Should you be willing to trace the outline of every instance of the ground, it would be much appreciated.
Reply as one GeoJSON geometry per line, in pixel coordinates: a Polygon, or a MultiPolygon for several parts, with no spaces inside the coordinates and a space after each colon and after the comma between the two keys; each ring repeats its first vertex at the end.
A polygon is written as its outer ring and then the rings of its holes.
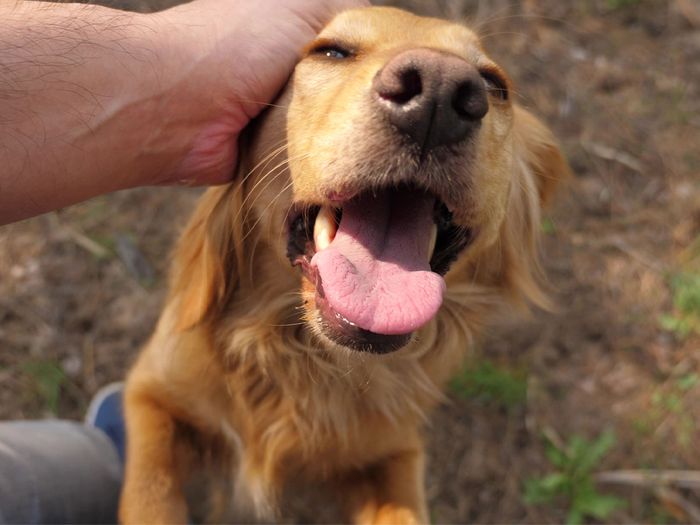
{"type": "MultiPolygon", "coordinates": [[[[450,402],[436,412],[429,429],[430,459],[427,483],[432,519],[437,522],[556,523],[585,516],[591,521],[636,522],[700,522],[700,457],[694,448],[700,437],[700,288],[700,9],[697,0],[586,0],[578,2],[445,0],[432,2],[396,2],[415,10],[466,19],[481,34],[487,49],[515,79],[518,101],[542,117],[560,140],[575,174],[542,223],[544,264],[555,309],[497,323],[471,353],[467,366],[449,390],[450,402]],[[659,470],[674,479],[662,485],[649,477],[659,470]]],[[[163,296],[169,248],[188,216],[199,190],[160,187],[123,192],[0,229],[0,417],[7,419],[52,416],[79,418],[97,387],[122,378],[153,327],[163,296]]],[[[113,5],[148,11],[167,3],[144,0],[112,1],[113,5]]]]}

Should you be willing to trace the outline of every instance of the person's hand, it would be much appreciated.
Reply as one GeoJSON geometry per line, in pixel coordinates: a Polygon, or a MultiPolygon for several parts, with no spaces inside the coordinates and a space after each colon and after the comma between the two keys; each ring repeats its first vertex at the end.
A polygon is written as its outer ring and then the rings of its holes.
{"type": "Polygon", "coordinates": [[[22,0],[0,3],[0,217],[0,224],[25,218],[112,191],[139,186],[166,184],[218,184],[231,180],[237,160],[237,139],[243,128],[274,98],[292,71],[302,49],[336,13],[347,8],[367,5],[367,0],[197,0],[154,14],[129,13],[95,5],[52,3],[22,0]]]}
{"type": "Polygon", "coordinates": [[[166,41],[170,47],[161,51],[175,55],[170,65],[172,76],[168,82],[174,86],[172,101],[183,110],[183,118],[189,122],[194,139],[190,149],[173,168],[161,173],[163,183],[215,184],[227,181],[232,175],[237,156],[236,140],[241,130],[274,98],[290,75],[303,47],[339,12],[345,9],[367,5],[367,0],[238,0],[197,0],[154,15],[155,31],[168,33],[171,37],[166,41]]]}

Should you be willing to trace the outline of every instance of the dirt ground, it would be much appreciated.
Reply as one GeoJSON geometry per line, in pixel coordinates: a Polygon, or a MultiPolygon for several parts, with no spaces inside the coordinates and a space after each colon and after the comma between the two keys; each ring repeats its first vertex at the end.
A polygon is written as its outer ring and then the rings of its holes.
{"type": "MultiPolygon", "coordinates": [[[[545,267],[558,311],[496,324],[470,355],[466,383],[483,383],[489,365],[500,379],[476,390],[463,384],[450,389],[451,402],[437,411],[429,428],[430,460],[427,481],[431,515],[435,522],[561,523],[572,505],[565,496],[537,505],[524,499],[525,481],[555,472],[546,442],[565,444],[576,435],[590,440],[611,428],[616,436],[609,453],[595,460],[592,471],[618,471],[619,481],[596,484],[600,491],[626,500],[626,505],[607,516],[609,522],[700,522],[700,332],[680,325],[689,313],[679,297],[693,285],[673,285],[683,277],[700,275],[700,4],[695,0],[629,0],[417,1],[395,2],[420,12],[465,19],[480,33],[487,49],[516,80],[518,102],[540,115],[557,132],[576,175],[543,222],[545,267]],[[686,483],[675,481],[661,485],[628,473],[632,469],[686,476],[686,483]],[[511,382],[523,386],[511,400],[503,393],[511,382]]],[[[5,419],[53,416],[79,419],[96,388],[122,378],[154,325],[163,296],[169,248],[185,222],[199,191],[177,187],[126,191],[0,229],[0,417],[5,419]]],[[[165,2],[116,0],[111,4],[145,11],[164,6],[165,2]]],[[[695,304],[700,313],[700,276],[695,304]]]]}

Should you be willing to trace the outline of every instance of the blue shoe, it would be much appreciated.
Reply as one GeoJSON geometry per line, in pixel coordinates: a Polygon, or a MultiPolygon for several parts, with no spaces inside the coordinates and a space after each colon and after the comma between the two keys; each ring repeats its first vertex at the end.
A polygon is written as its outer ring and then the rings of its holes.
{"type": "Polygon", "coordinates": [[[108,436],[115,446],[117,450],[120,460],[124,462],[125,454],[126,436],[122,405],[123,383],[117,382],[102,387],[95,395],[91,401],[85,417],[85,424],[100,429],[108,436]]]}

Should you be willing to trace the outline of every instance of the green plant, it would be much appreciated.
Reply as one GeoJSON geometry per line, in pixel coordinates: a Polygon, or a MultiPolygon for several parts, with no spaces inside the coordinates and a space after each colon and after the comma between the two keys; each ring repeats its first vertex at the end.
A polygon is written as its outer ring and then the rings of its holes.
{"type": "Polygon", "coordinates": [[[587,517],[604,520],[615,510],[624,506],[625,502],[619,498],[601,493],[594,486],[593,471],[615,442],[615,436],[609,430],[590,442],[578,435],[572,437],[567,444],[557,446],[551,438],[545,442],[545,454],[556,471],[539,478],[533,478],[525,482],[524,501],[528,504],[550,504],[558,500],[566,500],[568,507],[567,524],[579,524],[587,517]]]}
{"type": "Polygon", "coordinates": [[[544,234],[551,235],[556,234],[556,227],[554,221],[550,218],[544,217],[541,222],[541,230],[544,234]]]}
{"type": "Polygon", "coordinates": [[[489,361],[483,361],[465,366],[459,374],[453,378],[450,384],[450,391],[462,398],[490,403],[495,403],[509,409],[524,404],[527,398],[527,374],[521,370],[512,370],[499,367],[489,361]]]}
{"type": "Polygon", "coordinates": [[[693,438],[697,431],[697,427],[692,406],[688,404],[686,397],[689,393],[700,386],[700,374],[692,371],[676,377],[670,378],[657,386],[650,395],[650,404],[647,410],[641,411],[639,415],[632,420],[632,427],[641,439],[653,438],[655,440],[662,440],[665,448],[669,449],[674,444],[687,450],[693,445],[693,438]],[[663,428],[663,432],[655,436],[660,428],[663,428]]]}
{"type": "Polygon", "coordinates": [[[700,334],[700,274],[696,273],[680,273],[671,277],[670,284],[673,296],[674,313],[661,316],[660,321],[662,328],[673,332],[679,337],[684,338],[693,333],[700,334]]]}
{"type": "Polygon", "coordinates": [[[667,525],[671,523],[678,523],[678,522],[671,513],[666,510],[661,504],[656,503],[652,505],[649,509],[646,514],[650,515],[650,522],[656,525],[667,525]]]}
{"type": "Polygon", "coordinates": [[[679,378],[676,382],[676,386],[681,390],[685,392],[690,390],[694,388],[700,384],[700,374],[693,372],[684,375],[679,378]]]}
{"type": "Polygon", "coordinates": [[[36,361],[34,362],[28,362],[22,365],[22,370],[33,382],[37,392],[48,409],[53,414],[57,414],[61,388],[67,379],[65,374],[61,368],[54,363],[47,361],[36,361]]]}
{"type": "Polygon", "coordinates": [[[692,445],[692,437],[697,429],[693,413],[686,404],[686,394],[700,385],[700,375],[694,372],[690,372],[683,375],[658,387],[651,396],[651,406],[645,417],[653,424],[652,429],[667,420],[666,428],[674,432],[676,442],[680,447],[687,448],[692,445]]]}

